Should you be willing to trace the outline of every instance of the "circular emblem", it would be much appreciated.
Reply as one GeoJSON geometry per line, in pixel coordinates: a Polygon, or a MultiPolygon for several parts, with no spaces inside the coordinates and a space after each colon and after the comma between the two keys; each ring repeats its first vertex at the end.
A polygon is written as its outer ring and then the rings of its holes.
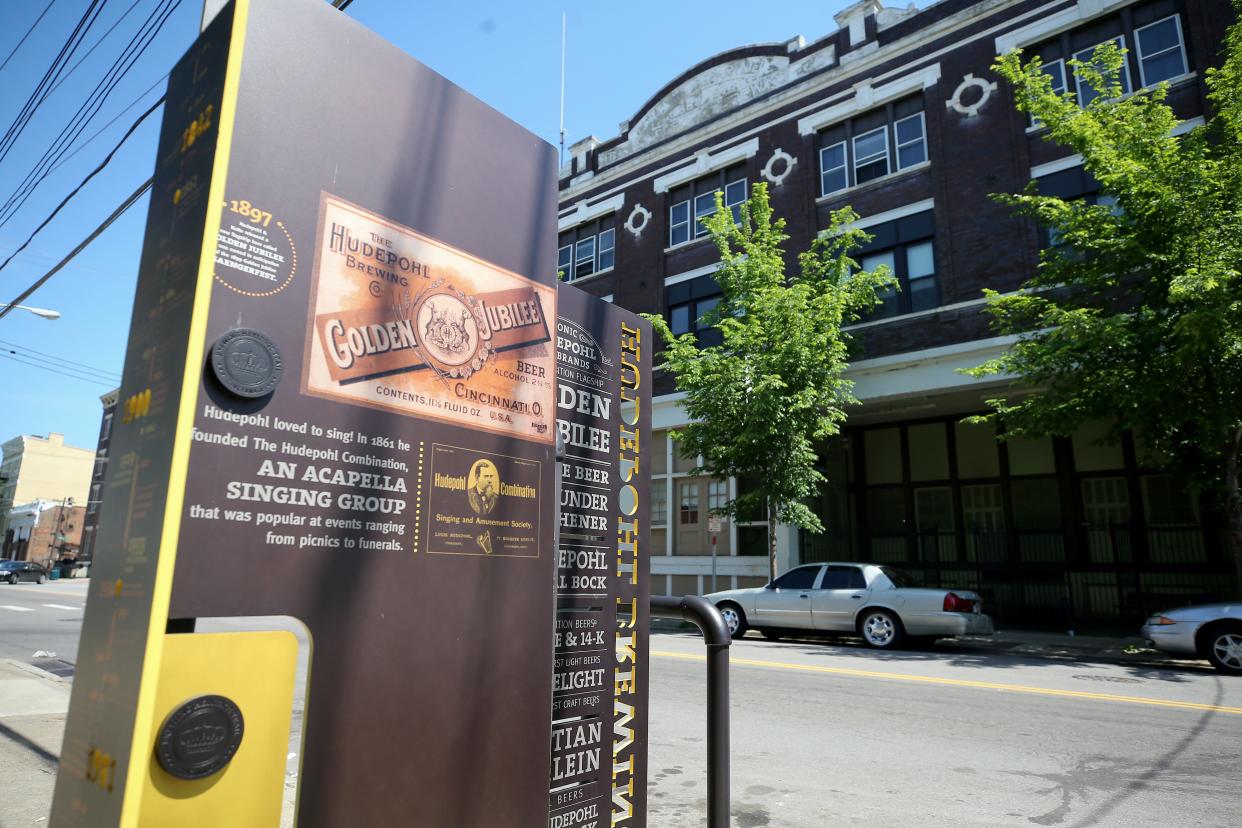
{"type": "Polygon", "coordinates": [[[240,397],[253,398],[265,396],[275,389],[283,374],[283,362],[279,350],[271,339],[259,332],[251,329],[234,329],[220,337],[215,343],[212,350],[212,368],[217,378],[226,389],[240,397]]]}
{"type": "Polygon", "coordinates": [[[416,328],[420,335],[423,354],[432,367],[450,377],[465,379],[481,369],[492,354],[492,329],[477,299],[467,296],[457,289],[436,282],[420,299],[414,314],[416,328]]]}
{"type": "Polygon", "coordinates": [[[796,164],[798,160],[780,148],[776,148],[761,172],[762,176],[776,186],[780,186],[796,164]],[[776,173],[777,165],[781,165],[781,171],[776,173]]]}
{"type": "Polygon", "coordinates": [[[983,78],[977,78],[968,72],[954,91],[950,99],[946,103],[946,107],[953,110],[966,117],[975,117],[985,105],[993,92],[997,89],[996,81],[989,81],[983,78]],[[965,102],[966,95],[971,90],[975,90],[972,94],[974,101],[970,103],[965,102]]]}
{"type": "Polygon", "coordinates": [[[221,770],[232,760],[243,738],[244,722],[240,709],[228,698],[216,695],[208,695],[194,698],[182,704],[168,716],[160,729],[156,749],[157,759],[166,771],[177,778],[190,780],[203,778],[221,770]]]}

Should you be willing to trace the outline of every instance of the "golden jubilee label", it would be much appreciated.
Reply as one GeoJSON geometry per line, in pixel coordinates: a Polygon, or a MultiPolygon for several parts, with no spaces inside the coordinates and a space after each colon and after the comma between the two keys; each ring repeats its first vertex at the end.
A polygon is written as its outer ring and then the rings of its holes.
{"type": "Polygon", "coordinates": [[[555,317],[555,290],[498,267],[336,197],[323,194],[311,300],[311,318],[303,390],[309,393],[547,442],[553,440],[555,364],[549,316],[555,317]]]}

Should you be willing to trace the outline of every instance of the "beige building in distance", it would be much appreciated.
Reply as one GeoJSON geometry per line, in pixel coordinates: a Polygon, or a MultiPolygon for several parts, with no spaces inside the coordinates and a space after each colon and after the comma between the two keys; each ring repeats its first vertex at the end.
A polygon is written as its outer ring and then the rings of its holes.
{"type": "Polygon", "coordinates": [[[45,437],[26,435],[18,436],[0,445],[3,455],[0,465],[0,544],[7,536],[9,514],[15,504],[24,504],[41,500],[65,503],[67,498],[72,498],[72,503],[82,505],[87,504],[95,455],[95,451],[66,445],[62,434],[52,433],[45,437]]]}

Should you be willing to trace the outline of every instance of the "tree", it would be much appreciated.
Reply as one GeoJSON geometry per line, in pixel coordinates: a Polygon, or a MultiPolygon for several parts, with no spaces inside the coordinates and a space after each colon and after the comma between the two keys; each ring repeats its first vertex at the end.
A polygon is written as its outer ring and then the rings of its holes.
{"type": "Polygon", "coordinates": [[[987,292],[995,329],[1019,338],[1004,355],[972,370],[972,375],[1010,374],[1032,392],[990,401],[990,419],[1002,423],[1007,436],[1066,434],[1087,421],[1109,420],[1113,440],[1132,430],[1146,449],[1145,461],[1186,472],[1201,490],[1213,490],[1224,499],[1237,571],[1242,580],[1242,497],[1239,492],[1239,455],[1242,442],[1242,30],[1236,23],[1227,36],[1223,66],[1207,70],[1206,81],[1215,113],[1207,124],[1176,137],[1177,117],[1165,103],[1166,85],[1122,98],[1118,79],[1124,53],[1111,42],[1099,48],[1089,62],[1069,62],[1098,93],[1084,108],[1070,95],[1056,95],[1037,58],[1023,64],[1020,52],[1000,57],[994,67],[1015,89],[1017,106],[1047,127],[1047,138],[1081,154],[1085,167],[1117,205],[1091,204],[1038,195],[1033,184],[1022,194],[996,198],[1049,229],[1056,242],[1041,252],[1039,269],[1019,293],[1005,296],[987,292]]]}
{"type": "Polygon", "coordinates": [[[717,193],[715,214],[703,221],[722,258],[715,278],[723,293],[720,303],[702,320],[720,331],[723,344],[700,348],[693,333],[675,336],[661,316],[647,316],[664,341],[663,367],[673,371],[691,424],[672,433],[685,456],[702,456],[702,464],[691,473],[734,478],[752,484],[716,512],[733,516],[763,513],[768,522],[770,576],[776,577],[776,526],[779,521],[819,533],[823,525],[806,503],[825,479],[817,467],[816,443],[838,432],[848,404],[853,403],[852,382],[844,378],[849,337],[841,329],[879,302],[876,291],[897,286],[887,269],[862,274],[848,254],[871,237],[847,226],[858,217],[848,208],[833,213],[828,231],[799,257],[800,273],[787,275],[782,247],[787,238],[784,219],[774,219],[765,184],[760,183],[739,211],[738,222],[717,193]]]}

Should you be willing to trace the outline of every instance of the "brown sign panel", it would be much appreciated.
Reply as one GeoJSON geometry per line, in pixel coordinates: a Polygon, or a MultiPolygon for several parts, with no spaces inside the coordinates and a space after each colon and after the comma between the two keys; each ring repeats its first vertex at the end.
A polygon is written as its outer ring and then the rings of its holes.
{"type": "Polygon", "coordinates": [[[649,540],[650,324],[636,315],[566,285],[560,285],[557,327],[557,427],[563,453],[558,464],[559,524],[556,577],[557,591],[549,809],[549,828],[645,827],[646,821],[647,737],[647,670],[649,654],[649,540]]]}
{"type": "MultiPolygon", "coordinates": [[[[302,620],[313,642],[299,783],[298,825],[533,826],[547,820],[546,763],[551,730],[554,544],[556,168],[555,149],[318,0],[265,0],[249,4],[235,93],[222,101],[234,122],[221,199],[203,207],[218,213],[208,307],[196,335],[204,354],[237,328],[256,332],[279,353],[283,378],[265,396],[243,397],[217,379],[208,358],[193,367],[193,395],[182,411],[190,448],[168,613],[173,618],[286,615],[302,620]]],[[[138,293],[159,295],[166,275],[145,251],[138,293]]],[[[238,371],[261,374],[267,346],[230,357],[238,371]]],[[[168,112],[182,110],[174,81],[168,112]]],[[[167,205],[153,201],[152,222],[167,205]]],[[[147,556],[166,554],[148,541],[147,556]]]]}

